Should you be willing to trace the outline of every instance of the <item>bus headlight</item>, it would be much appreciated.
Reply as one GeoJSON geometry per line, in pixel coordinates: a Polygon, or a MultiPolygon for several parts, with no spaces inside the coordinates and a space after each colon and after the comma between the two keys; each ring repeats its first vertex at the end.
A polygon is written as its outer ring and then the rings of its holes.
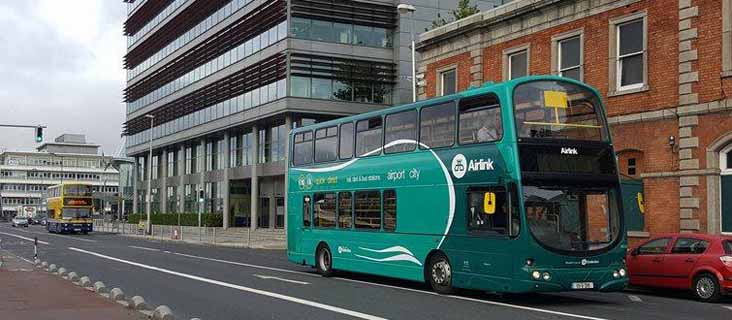
{"type": "Polygon", "coordinates": [[[613,271],[612,275],[613,275],[614,278],[618,278],[620,277],[620,273],[617,271],[613,271]]]}
{"type": "Polygon", "coordinates": [[[627,273],[625,269],[623,268],[622,268],[618,270],[618,272],[621,277],[625,277],[627,273]]]}
{"type": "Polygon", "coordinates": [[[544,272],[542,276],[543,280],[547,281],[551,280],[551,276],[548,272],[544,272]]]}
{"type": "Polygon", "coordinates": [[[536,279],[534,280],[539,280],[541,277],[541,272],[537,271],[533,271],[532,274],[532,278],[536,279]]]}

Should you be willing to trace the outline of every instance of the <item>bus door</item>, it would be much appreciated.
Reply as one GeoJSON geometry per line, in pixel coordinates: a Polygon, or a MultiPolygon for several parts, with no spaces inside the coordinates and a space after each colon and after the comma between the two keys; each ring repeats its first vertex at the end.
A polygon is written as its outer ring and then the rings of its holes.
{"type": "Polygon", "coordinates": [[[300,207],[301,213],[295,216],[302,217],[300,224],[299,222],[300,235],[299,239],[293,242],[296,246],[294,252],[300,252],[306,248],[305,242],[310,241],[312,237],[311,233],[312,231],[313,220],[312,213],[312,198],[310,194],[306,194],[302,196],[300,203],[300,207]]]}
{"type": "Polygon", "coordinates": [[[505,278],[510,277],[512,272],[512,261],[511,256],[512,236],[518,233],[519,219],[518,210],[515,209],[515,197],[507,190],[512,190],[503,186],[484,186],[468,188],[466,197],[467,198],[466,215],[467,231],[472,241],[471,247],[475,253],[471,259],[472,271],[485,276],[505,278]]]}

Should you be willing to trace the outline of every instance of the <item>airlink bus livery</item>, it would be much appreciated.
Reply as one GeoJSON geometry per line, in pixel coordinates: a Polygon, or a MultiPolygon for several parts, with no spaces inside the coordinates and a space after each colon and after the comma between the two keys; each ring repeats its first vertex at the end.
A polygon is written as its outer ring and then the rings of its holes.
{"type": "Polygon", "coordinates": [[[63,183],[63,184],[52,186],[48,188],[48,197],[47,201],[48,213],[48,219],[46,227],[49,232],[55,233],[78,232],[86,234],[93,230],[93,224],[91,215],[93,207],[92,186],[88,184],[72,183],[63,183]]]}
{"type": "Polygon", "coordinates": [[[426,282],[438,293],[451,293],[455,287],[501,292],[514,292],[586,290],[609,291],[622,290],[627,284],[624,256],[627,247],[622,218],[622,203],[616,160],[601,100],[596,90],[572,79],[550,76],[530,76],[498,84],[490,83],[455,94],[295,129],[291,133],[288,178],[288,258],[296,263],[314,266],[327,277],[337,269],[426,282]]]}

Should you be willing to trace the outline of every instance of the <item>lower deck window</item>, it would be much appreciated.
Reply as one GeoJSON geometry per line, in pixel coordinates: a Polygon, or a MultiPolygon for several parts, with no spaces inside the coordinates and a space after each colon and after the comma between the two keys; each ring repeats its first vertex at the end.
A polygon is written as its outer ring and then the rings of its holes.
{"type": "Polygon", "coordinates": [[[355,227],[358,229],[369,229],[378,230],[381,226],[381,199],[379,191],[364,191],[355,193],[355,227]]]}
{"type": "Polygon", "coordinates": [[[335,216],[336,218],[336,198],[335,193],[316,193],[314,196],[314,204],[313,204],[315,216],[315,227],[335,227],[336,223],[335,216]]]}

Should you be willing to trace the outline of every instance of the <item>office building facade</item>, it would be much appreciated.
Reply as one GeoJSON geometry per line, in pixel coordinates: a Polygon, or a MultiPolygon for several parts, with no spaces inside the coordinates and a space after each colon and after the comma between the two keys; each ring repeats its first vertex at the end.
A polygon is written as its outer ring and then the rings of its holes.
{"type": "Polygon", "coordinates": [[[96,212],[116,211],[117,201],[102,201],[106,199],[116,199],[119,183],[119,173],[111,164],[112,157],[103,156],[98,154],[99,145],[88,143],[84,135],[65,134],[58,137],[52,142],[45,143],[39,146],[36,151],[6,151],[0,153],[0,194],[2,209],[2,218],[7,219],[17,215],[31,217],[38,214],[45,215],[46,211],[46,189],[50,186],[66,182],[78,182],[92,184],[95,198],[96,212]]]}
{"type": "MultiPolygon", "coordinates": [[[[283,228],[285,224],[285,174],[289,129],[339,117],[370,111],[412,101],[410,36],[412,31],[424,32],[439,14],[447,17],[458,1],[410,1],[417,8],[413,15],[399,16],[397,1],[271,0],[196,0],[144,1],[128,1],[128,17],[124,25],[129,47],[124,63],[129,76],[125,95],[127,117],[124,129],[127,139],[126,152],[136,160],[136,184],[133,211],[146,213],[148,173],[152,176],[150,198],[152,212],[214,212],[224,215],[224,227],[283,228]],[[152,143],[152,158],[148,155],[152,143]]],[[[482,9],[494,8],[502,0],[474,2],[482,9]]]]}

